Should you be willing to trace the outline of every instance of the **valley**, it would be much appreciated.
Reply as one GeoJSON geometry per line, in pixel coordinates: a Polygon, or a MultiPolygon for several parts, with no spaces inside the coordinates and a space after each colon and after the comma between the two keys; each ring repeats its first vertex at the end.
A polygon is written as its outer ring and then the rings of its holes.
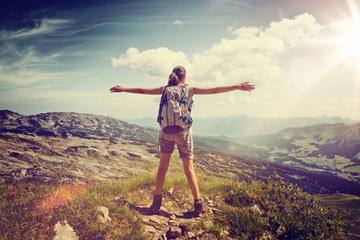
{"type": "Polygon", "coordinates": [[[282,130],[276,134],[245,137],[234,139],[234,142],[265,151],[270,155],[268,161],[277,163],[294,168],[302,169],[308,171],[333,174],[345,179],[360,182],[360,123],[347,125],[339,123],[337,124],[323,124],[300,128],[290,128],[282,130]]]}
{"type": "MultiPolygon", "coordinates": [[[[9,111],[1,111],[0,147],[0,162],[1,168],[0,175],[4,181],[11,179],[23,179],[41,177],[47,180],[62,180],[81,179],[98,180],[127,178],[139,174],[156,172],[159,154],[157,139],[159,135],[157,131],[140,127],[107,117],[88,114],[68,113],[49,113],[30,116],[25,116],[9,111]]],[[[316,147],[312,144],[304,145],[300,152],[298,145],[304,141],[304,136],[297,135],[295,139],[287,130],[282,132],[283,139],[276,136],[258,137],[246,140],[251,146],[240,145],[229,141],[225,138],[203,137],[194,137],[195,147],[195,164],[200,174],[251,182],[255,180],[266,181],[271,180],[280,180],[298,185],[307,192],[314,194],[334,193],[339,192],[360,196],[360,185],[357,179],[359,173],[351,172],[352,178],[347,175],[335,174],[330,167],[320,171],[318,165],[303,161],[301,167],[298,159],[290,155],[306,152],[305,146],[316,147]],[[259,144],[258,139],[264,141],[259,144]],[[291,160],[295,164],[288,164],[291,160]]],[[[334,159],[330,164],[337,166],[339,162],[334,159]]],[[[358,163],[351,162],[355,170],[358,163]]],[[[181,172],[181,164],[175,168],[181,172]]],[[[180,158],[175,153],[174,161],[180,158]]],[[[322,162],[320,157],[315,161],[322,162]]]]}

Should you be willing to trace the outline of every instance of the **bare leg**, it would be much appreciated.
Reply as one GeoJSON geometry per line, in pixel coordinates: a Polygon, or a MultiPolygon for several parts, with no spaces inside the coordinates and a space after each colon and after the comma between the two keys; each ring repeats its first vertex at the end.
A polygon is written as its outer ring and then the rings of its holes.
{"type": "Polygon", "coordinates": [[[158,170],[157,174],[156,183],[156,195],[160,195],[162,194],[162,190],[164,183],[167,170],[169,165],[171,154],[172,153],[160,153],[160,161],[158,170]]]}
{"type": "Polygon", "coordinates": [[[197,179],[195,173],[193,165],[193,160],[189,159],[182,159],[183,163],[184,171],[188,181],[189,187],[195,200],[197,200],[201,197],[200,196],[197,179]]]}

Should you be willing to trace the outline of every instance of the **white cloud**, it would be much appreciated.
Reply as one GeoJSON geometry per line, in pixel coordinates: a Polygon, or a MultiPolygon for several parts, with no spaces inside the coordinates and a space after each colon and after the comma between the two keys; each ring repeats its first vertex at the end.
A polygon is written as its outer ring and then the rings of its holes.
{"type": "Polygon", "coordinates": [[[133,70],[138,71],[144,73],[147,77],[159,78],[163,81],[164,77],[167,78],[174,66],[178,65],[182,65],[186,66],[188,64],[188,60],[185,54],[181,52],[175,52],[168,49],[164,47],[160,47],[160,48],[148,50],[141,52],[136,48],[129,48],[126,53],[122,55],[118,58],[112,58],[112,65],[116,68],[126,66],[133,70]]]}
{"type": "Polygon", "coordinates": [[[14,38],[18,38],[29,37],[38,35],[51,34],[56,32],[66,27],[73,22],[71,20],[61,19],[42,19],[42,20],[35,22],[36,26],[36,27],[31,29],[27,28],[19,30],[15,32],[3,32],[2,35],[6,34],[8,38],[12,39],[14,38]]]}
{"type": "Polygon", "coordinates": [[[175,20],[171,23],[174,25],[183,25],[184,23],[180,20],[175,20]]]}
{"type": "Polygon", "coordinates": [[[181,64],[187,69],[189,82],[193,85],[202,86],[209,86],[228,85],[248,81],[256,85],[257,89],[251,94],[248,100],[243,94],[236,99],[237,95],[226,94],[221,97],[221,101],[225,104],[231,104],[235,107],[225,110],[219,103],[219,98],[201,97],[202,101],[196,103],[198,108],[197,114],[202,115],[218,113],[223,115],[242,114],[249,114],[255,116],[278,116],[285,117],[290,116],[313,115],[317,113],[325,103],[321,102],[322,97],[326,97],[327,77],[333,77],[323,73],[331,68],[326,66],[330,60],[322,53],[332,50],[332,46],[316,45],[324,41],[324,32],[328,31],[329,25],[320,25],[311,14],[303,14],[291,19],[283,19],[279,21],[270,23],[267,27],[232,27],[228,29],[233,33],[233,38],[225,38],[203,51],[192,55],[186,55],[182,52],[176,52],[164,47],[142,51],[135,48],[130,48],[118,58],[112,58],[113,67],[128,67],[136,71],[145,73],[146,77],[162,77],[159,83],[164,84],[164,77],[168,76],[174,66],[181,64]],[[304,99],[317,91],[318,98],[309,100],[314,107],[309,109],[309,104],[305,105],[304,99]],[[216,110],[210,112],[206,105],[211,106],[216,110]],[[317,88],[321,85],[326,87],[319,92],[317,88]],[[265,102],[274,104],[265,106],[265,102]],[[321,47],[321,51],[316,51],[321,47]],[[293,78],[290,82],[289,78],[293,78]]]}
{"type": "Polygon", "coordinates": [[[308,14],[304,14],[292,19],[284,19],[279,22],[272,22],[267,28],[253,27],[249,27],[231,28],[234,38],[232,39],[223,39],[203,52],[197,53],[192,56],[187,56],[181,52],[174,52],[164,47],[139,52],[137,48],[129,48],[126,53],[119,58],[112,58],[113,67],[126,66],[136,71],[144,72],[149,77],[167,76],[173,67],[180,64],[185,66],[193,83],[197,83],[205,85],[234,84],[243,81],[254,81],[258,84],[265,84],[277,82],[281,82],[284,77],[284,71],[279,63],[279,59],[284,52],[298,43],[314,36],[321,30],[320,26],[312,16],[308,14]]]}
{"type": "Polygon", "coordinates": [[[244,80],[251,81],[256,81],[260,84],[268,83],[281,80],[284,74],[279,62],[280,55],[289,48],[294,46],[300,41],[312,37],[320,31],[321,27],[311,15],[307,14],[303,14],[293,19],[284,19],[279,22],[272,22],[267,28],[251,27],[231,28],[234,38],[232,39],[223,39],[206,50],[189,57],[181,52],[174,52],[164,47],[139,52],[137,48],[129,48],[126,53],[119,58],[113,58],[112,63],[114,67],[125,66],[137,71],[143,72],[149,77],[167,76],[173,67],[180,64],[185,65],[191,78],[193,83],[199,83],[209,85],[230,84],[239,82],[244,80]]]}
{"type": "Polygon", "coordinates": [[[62,74],[51,71],[48,71],[49,66],[53,67],[56,60],[61,54],[55,53],[46,56],[42,56],[31,46],[25,49],[19,50],[17,46],[11,43],[7,43],[2,46],[4,47],[0,53],[1,58],[0,61],[0,83],[4,85],[23,86],[28,86],[35,83],[45,81],[51,79],[57,78],[62,74]]]}
{"type": "Polygon", "coordinates": [[[53,35],[59,34],[73,22],[71,20],[59,19],[44,19],[40,20],[35,20],[35,28],[26,28],[15,31],[0,31],[0,42],[1,46],[0,55],[0,82],[3,86],[29,86],[38,82],[48,81],[50,79],[59,78],[60,73],[49,70],[53,68],[56,63],[58,58],[62,54],[58,51],[54,51],[47,54],[41,53],[37,45],[38,44],[37,39],[30,39],[39,36],[52,34],[53,35]]]}
{"type": "Polygon", "coordinates": [[[49,81],[51,79],[57,79],[61,78],[62,74],[60,73],[49,73],[30,70],[20,70],[14,73],[6,73],[0,72],[0,82],[1,86],[6,88],[9,87],[11,88],[16,87],[22,87],[26,86],[27,87],[31,85],[36,83],[49,81]]]}
{"type": "Polygon", "coordinates": [[[269,37],[270,37],[282,40],[286,47],[293,47],[301,41],[306,41],[310,40],[314,37],[317,37],[319,33],[323,28],[320,24],[316,22],[316,19],[311,15],[307,13],[295,17],[294,19],[289,19],[285,18],[278,22],[272,22],[268,28],[263,33],[269,37]]]}

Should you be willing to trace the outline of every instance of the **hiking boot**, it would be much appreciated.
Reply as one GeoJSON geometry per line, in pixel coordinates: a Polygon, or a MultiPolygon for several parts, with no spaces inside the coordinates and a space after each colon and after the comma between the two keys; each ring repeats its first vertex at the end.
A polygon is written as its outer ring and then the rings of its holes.
{"type": "Polygon", "coordinates": [[[195,200],[194,201],[194,205],[195,209],[194,212],[198,214],[202,214],[204,212],[203,208],[203,204],[204,202],[203,198],[200,197],[199,199],[195,200]]]}
{"type": "Polygon", "coordinates": [[[153,202],[149,209],[151,212],[156,214],[159,213],[162,202],[162,195],[154,195],[153,202]]]}

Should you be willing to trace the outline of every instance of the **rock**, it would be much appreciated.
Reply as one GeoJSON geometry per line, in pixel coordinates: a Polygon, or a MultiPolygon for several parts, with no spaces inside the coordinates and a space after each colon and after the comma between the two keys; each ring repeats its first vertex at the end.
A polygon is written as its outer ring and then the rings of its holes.
{"type": "Polygon", "coordinates": [[[285,231],[286,233],[286,228],[282,226],[278,226],[280,227],[277,229],[277,235],[280,235],[284,233],[285,231]]]}
{"type": "Polygon", "coordinates": [[[261,211],[258,205],[255,204],[255,205],[250,208],[250,210],[254,212],[254,213],[258,213],[261,214],[261,211]]]}
{"type": "Polygon", "coordinates": [[[27,172],[27,169],[21,169],[21,175],[26,176],[27,172]]]}
{"type": "Polygon", "coordinates": [[[181,228],[180,228],[176,226],[171,226],[168,231],[167,230],[166,237],[169,239],[174,239],[180,237],[182,232],[181,228]]]}
{"type": "Polygon", "coordinates": [[[152,216],[149,220],[149,221],[157,224],[160,225],[162,222],[158,217],[154,216],[152,216]]]}
{"type": "Polygon", "coordinates": [[[188,239],[192,239],[196,237],[196,235],[192,232],[188,232],[187,235],[188,239]]]}
{"type": "Polygon", "coordinates": [[[142,159],[141,158],[141,156],[140,155],[128,152],[127,154],[131,157],[138,158],[142,159]]]}
{"type": "Polygon", "coordinates": [[[101,213],[98,217],[98,218],[100,221],[101,222],[105,224],[105,223],[109,221],[110,222],[112,220],[110,216],[109,218],[109,209],[106,207],[102,206],[98,206],[97,209],[97,211],[101,213]]]}
{"type": "Polygon", "coordinates": [[[66,219],[63,225],[60,221],[57,223],[56,223],[55,228],[56,236],[55,234],[54,240],[77,240],[79,239],[74,230],[67,222],[66,219]]]}
{"type": "Polygon", "coordinates": [[[174,191],[174,188],[170,188],[168,192],[171,196],[172,195],[174,191]]]}
{"type": "Polygon", "coordinates": [[[204,228],[208,230],[212,228],[214,225],[214,223],[210,220],[206,221],[202,224],[204,224],[204,228]]]}
{"type": "Polygon", "coordinates": [[[156,231],[155,227],[154,227],[150,225],[145,225],[145,232],[152,233],[156,233],[156,231]]]}
{"type": "Polygon", "coordinates": [[[204,240],[217,240],[217,238],[212,234],[205,234],[199,239],[204,240]]]}
{"type": "Polygon", "coordinates": [[[212,200],[207,200],[209,208],[210,207],[215,207],[214,201],[212,200]]]}

